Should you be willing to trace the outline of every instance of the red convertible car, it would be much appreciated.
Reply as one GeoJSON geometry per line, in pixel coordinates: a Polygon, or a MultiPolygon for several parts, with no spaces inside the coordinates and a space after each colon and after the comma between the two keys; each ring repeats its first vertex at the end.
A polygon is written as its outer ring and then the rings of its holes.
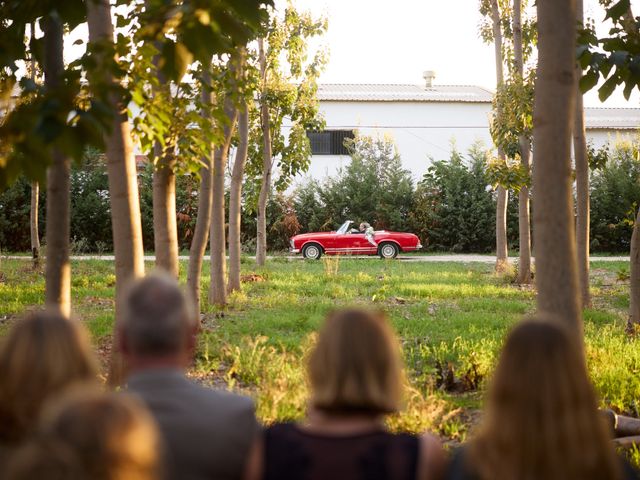
{"type": "Polygon", "coordinates": [[[382,258],[389,259],[395,258],[399,252],[408,252],[423,248],[418,238],[415,234],[384,231],[374,231],[374,237],[377,247],[370,244],[363,233],[351,228],[352,221],[346,221],[337,231],[301,234],[290,239],[291,253],[302,253],[303,257],[309,259],[319,259],[323,253],[329,255],[347,254],[368,255],[378,255],[382,258]]]}

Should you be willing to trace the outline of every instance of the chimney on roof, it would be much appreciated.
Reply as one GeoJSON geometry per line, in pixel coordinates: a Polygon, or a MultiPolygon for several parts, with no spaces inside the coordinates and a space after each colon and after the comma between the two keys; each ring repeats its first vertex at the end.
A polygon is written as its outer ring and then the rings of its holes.
{"type": "Polygon", "coordinates": [[[423,72],[423,77],[425,81],[425,88],[429,89],[433,87],[433,80],[434,80],[436,76],[436,72],[432,70],[428,70],[423,72]]]}

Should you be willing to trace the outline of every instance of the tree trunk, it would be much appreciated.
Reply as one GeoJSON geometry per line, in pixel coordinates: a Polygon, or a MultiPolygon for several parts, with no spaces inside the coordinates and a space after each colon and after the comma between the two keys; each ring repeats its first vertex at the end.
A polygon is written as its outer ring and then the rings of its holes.
{"type": "MultiPolygon", "coordinates": [[[[34,268],[39,265],[40,257],[40,244],[38,223],[39,203],[39,183],[36,181],[31,181],[31,188],[30,213],[30,229],[31,249],[33,264],[34,268]]],[[[30,70],[29,74],[31,79],[34,83],[37,81],[37,64],[33,52],[31,52],[30,70]]],[[[30,35],[32,40],[36,39],[35,30],[35,22],[30,23],[30,35]]]]}
{"type": "Polygon", "coordinates": [[[263,39],[259,39],[259,51],[260,73],[262,81],[262,87],[260,103],[261,125],[263,136],[263,166],[261,186],[258,201],[257,226],[256,253],[256,264],[259,266],[264,266],[266,259],[267,245],[266,222],[266,207],[271,188],[272,162],[272,153],[269,109],[266,98],[267,77],[266,62],[263,39]]]}
{"type": "MultiPolygon", "coordinates": [[[[523,284],[529,284],[531,281],[531,254],[529,189],[525,185],[520,189],[519,196],[519,212],[518,216],[519,224],[519,242],[518,283],[523,284]]],[[[521,13],[521,0],[514,0],[513,4],[512,21],[514,48],[514,62],[515,72],[520,81],[524,81],[523,49],[522,38],[521,13]]],[[[531,146],[529,140],[524,136],[520,136],[519,141],[519,146],[521,162],[522,165],[527,171],[530,166],[530,152],[531,146]]]]}
{"type": "Polygon", "coordinates": [[[241,213],[242,183],[244,175],[244,170],[248,152],[248,137],[249,133],[248,124],[248,109],[245,101],[240,107],[238,126],[239,132],[239,144],[234,163],[231,179],[229,205],[229,267],[228,284],[227,288],[229,293],[233,291],[241,289],[240,275],[241,271],[241,213]]]}
{"type": "MultiPolygon", "coordinates": [[[[519,192],[519,208],[518,215],[519,223],[519,250],[518,273],[517,283],[521,284],[527,284],[531,283],[531,239],[530,216],[530,201],[529,188],[526,186],[522,186],[519,192]]],[[[521,163],[527,169],[529,169],[530,143],[526,138],[520,138],[521,152],[521,163]]]]}
{"type": "MultiPolygon", "coordinates": [[[[500,272],[505,270],[509,266],[508,255],[507,230],[507,213],[508,191],[503,187],[498,185],[497,192],[496,219],[496,271],[500,272]]],[[[502,40],[502,32],[500,22],[500,13],[497,0],[492,0],[491,3],[495,58],[496,81],[498,88],[504,82],[503,67],[502,40]]],[[[498,155],[499,161],[504,162],[505,156],[502,149],[498,147],[498,155]]]]}
{"type": "MultiPolygon", "coordinates": [[[[498,186],[497,191],[496,214],[496,264],[495,268],[497,272],[505,271],[509,265],[508,256],[507,233],[507,218],[508,192],[504,187],[498,186]]],[[[502,154],[501,159],[504,162],[504,155],[500,149],[499,154],[502,154]]]]}
{"type": "MultiPolygon", "coordinates": [[[[130,127],[127,116],[127,106],[121,97],[111,94],[110,101],[112,110],[114,114],[112,128],[105,141],[106,145],[107,168],[114,244],[116,283],[115,321],[114,328],[119,324],[123,310],[124,288],[127,282],[144,274],[144,259],[136,166],[130,127]]],[[[113,41],[113,26],[111,17],[109,0],[96,0],[87,2],[87,14],[90,42],[113,41]]],[[[124,366],[119,352],[114,347],[109,380],[110,385],[121,385],[124,375],[124,366]]],[[[105,70],[107,77],[98,80],[108,84],[114,81],[105,70]]],[[[102,59],[105,63],[111,59],[102,59]]]]}
{"type": "Polygon", "coordinates": [[[31,248],[33,262],[35,267],[39,264],[40,254],[40,246],[38,222],[39,202],[39,184],[36,180],[31,183],[30,221],[30,226],[31,248]]]}
{"type": "MultiPolygon", "coordinates": [[[[206,250],[211,222],[212,194],[211,188],[213,175],[213,145],[211,145],[211,153],[202,159],[203,166],[200,170],[200,183],[198,201],[198,207],[196,223],[190,249],[187,278],[187,289],[190,293],[197,313],[201,312],[200,300],[201,296],[201,274],[203,259],[206,250]]],[[[205,73],[201,93],[203,105],[208,105],[212,104],[212,93],[208,90],[210,82],[210,75],[205,73]]],[[[207,109],[203,106],[202,112],[203,116],[209,115],[207,109]]]]}
{"type": "Polygon", "coordinates": [[[225,99],[224,111],[229,122],[224,128],[225,143],[214,152],[213,163],[212,204],[212,214],[210,234],[211,276],[209,299],[212,304],[222,306],[227,303],[226,276],[226,246],[225,223],[225,171],[231,142],[237,118],[237,110],[234,106],[231,98],[228,94],[225,99]]]}
{"type": "Polygon", "coordinates": [[[156,266],[169,272],[173,277],[178,278],[179,272],[176,205],[176,185],[174,169],[176,163],[175,156],[171,153],[162,153],[160,144],[154,145],[154,154],[158,160],[153,175],[153,213],[154,243],[156,266]]]}
{"type": "MultiPolygon", "coordinates": [[[[173,151],[162,152],[162,146],[159,142],[155,142],[154,147],[155,167],[153,173],[153,218],[155,262],[157,267],[166,271],[177,279],[179,275],[177,220],[176,209],[176,180],[174,171],[176,163],[176,159],[173,151]]],[[[170,84],[162,71],[158,67],[157,74],[159,85],[156,89],[171,96],[170,84]]],[[[154,58],[154,65],[158,66],[159,57],[157,54],[154,58]]],[[[157,47],[159,51],[161,47],[158,43],[157,47]]]]}
{"type": "MultiPolygon", "coordinates": [[[[576,234],[577,260],[582,306],[587,307],[591,305],[589,282],[590,211],[589,168],[584,118],[583,97],[581,92],[577,86],[576,93],[576,102],[574,116],[573,140],[575,161],[576,191],[576,234]]],[[[577,22],[579,26],[583,26],[583,0],[576,0],[577,22]]],[[[582,74],[582,70],[576,61],[576,74],[578,82],[582,74]]]]}
{"type": "Polygon", "coordinates": [[[630,252],[630,309],[627,327],[628,333],[637,333],[640,322],[640,231],[640,210],[638,210],[633,229],[630,252]]]}
{"type": "MultiPolygon", "coordinates": [[[[58,150],[53,150],[53,162],[47,173],[47,225],[46,234],[47,248],[45,302],[48,307],[58,308],[67,317],[70,313],[70,273],[69,250],[70,210],[70,159],[58,150]]],[[[51,14],[45,18],[43,23],[45,51],[44,60],[45,86],[49,91],[58,87],[64,69],[63,56],[63,25],[57,14],[51,14]]]]}
{"type": "Polygon", "coordinates": [[[572,198],[571,158],[571,131],[576,88],[575,77],[575,1],[552,2],[545,0],[537,3],[539,37],[538,42],[539,59],[534,107],[534,159],[533,163],[534,225],[534,239],[536,247],[536,282],[538,291],[537,302],[539,310],[555,314],[575,332],[576,337],[582,341],[582,325],[580,313],[572,198]]]}

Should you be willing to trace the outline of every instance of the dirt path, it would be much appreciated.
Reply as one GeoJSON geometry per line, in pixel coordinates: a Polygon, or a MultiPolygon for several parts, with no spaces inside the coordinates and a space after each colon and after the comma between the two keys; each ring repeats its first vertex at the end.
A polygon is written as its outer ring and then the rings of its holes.
{"type": "MultiPolygon", "coordinates": [[[[443,254],[441,255],[400,255],[396,258],[401,261],[412,262],[439,262],[462,263],[481,263],[492,264],[496,262],[496,257],[492,255],[464,254],[443,254]]],[[[115,261],[114,255],[73,255],[70,260],[77,261],[97,260],[100,261],[115,261]]],[[[605,257],[591,257],[591,262],[600,261],[610,262],[621,261],[629,261],[629,256],[609,256],[605,257]]],[[[286,259],[290,261],[298,261],[303,260],[301,256],[296,256],[288,255],[286,256],[269,256],[268,259],[286,259]]],[[[10,256],[2,256],[2,259],[31,261],[31,256],[8,255],[10,256]]],[[[377,256],[351,256],[351,258],[378,260],[377,256]]],[[[144,257],[145,261],[154,261],[156,256],[148,255],[144,257]]],[[[189,256],[180,256],[179,259],[184,261],[188,260],[189,256]]],[[[517,256],[509,259],[513,262],[517,260],[517,256]]],[[[204,259],[208,261],[210,256],[205,256],[204,259]]],[[[256,258],[252,256],[250,258],[256,258]]]]}

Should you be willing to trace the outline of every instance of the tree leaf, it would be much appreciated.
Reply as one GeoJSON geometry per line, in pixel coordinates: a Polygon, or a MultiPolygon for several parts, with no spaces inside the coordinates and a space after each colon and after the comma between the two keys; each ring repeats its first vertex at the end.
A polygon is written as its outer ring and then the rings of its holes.
{"type": "Polygon", "coordinates": [[[598,94],[600,101],[604,102],[614,91],[618,84],[618,80],[616,76],[611,76],[598,90],[598,94]]]}
{"type": "Polygon", "coordinates": [[[585,93],[593,88],[597,85],[598,81],[598,74],[591,69],[580,78],[579,85],[581,92],[585,93]]]}
{"type": "Polygon", "coordinates": [[[623,16],[626,13],[630,6],[630,0],[621,0],[615,4],[607,9],[607,14],[604,20],[611,19],[616,20],[623,16]]]}

